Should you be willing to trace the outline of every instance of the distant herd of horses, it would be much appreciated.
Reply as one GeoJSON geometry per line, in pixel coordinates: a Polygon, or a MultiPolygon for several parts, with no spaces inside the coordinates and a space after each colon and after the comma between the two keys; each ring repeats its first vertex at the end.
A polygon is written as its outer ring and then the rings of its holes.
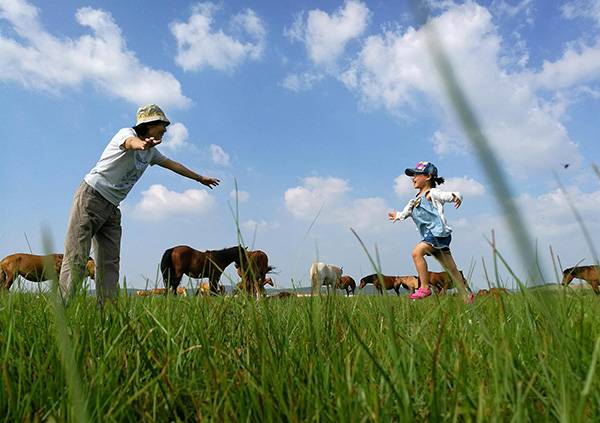
{"type": "MultiPolygon", "coordinates": [[[[187,295],[187,290],[179,286],[184,275],[194,279],[208,279],[208,282],[201,282],[196,289],[196,295],[223,295],[226,291],[220,280],[225,269],[233,263],[240,279],[234,291],[258,297],[264,294],[266,285],[274,286],[273,280],[267,274],[272,273],[275,268],[269,264],[267,254],[260,250],[251,251],[244,247],[236,246],[219,250],[200,251],[188,246],[182,245],[167,249],[161,259],[160,268],[165,288],[157,288],[137,292],[138,296],[143,296],[172,293],[176,295],[187,295]]],[[[0,290],[8,291],[18,277],[33,282],[42,282],[57,278],[60,273],[63,259],[63,254],[38,255],[19,253],[7,256],[0,261],[0,290]]],[[[312,264],[309,272],[313,295],[320,292],[323,285],[328,291],[340,289],[345,290],[348,296],[355,294],[356,282],[351,276],[343,274],[342,268],[334,265],[319,262],[312,264]]],[[[368,284],[372,284],[380,294],[393,289],[398,296],[402,289],[413,292],[420,286],[419,278],[413,275],[403,276],[389,276],[376,273],[360,278],[359,289],[363,289],[368,284]]],[[[590,265],[572,267],[564,270],[561,284],[566,287],[575,279],[584,280],[590,284],[595,294],[600,294],[600,266],[590,265]]],[[[445,272],[429,272],[430,285],[437,294],[444,294],[455,286],[449,274],[445,272]]],[[[94,261],[90,256],[85,263],[85,276],[95,280],[96,267],[94,261]]],[[[478,296],[509,292],[501,287],[478,291],[478,296]]],[[[460,272],[463,281],[468,288],[464,274],[460,272]]],[[[286,297],[285,292],[278,295],[286,297]]]]}

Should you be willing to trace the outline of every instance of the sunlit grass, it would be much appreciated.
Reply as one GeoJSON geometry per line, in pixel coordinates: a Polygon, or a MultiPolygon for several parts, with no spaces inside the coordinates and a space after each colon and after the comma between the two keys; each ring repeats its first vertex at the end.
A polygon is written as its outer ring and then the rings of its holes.
{"type": "MultiPolygon", "coordinates": [[[[210,298],[188,297],[120,298],[118,303],[99,310],[93,297],[78,297],[65,314],[89,414],[92,421],[161,421],[209,418],[218,420],[293,421],[320,419],[325,421],[461,419],[532,419],[591,420],[600,413],[600,391],[597,380],[600,302],[585,293],[541,293],[561,297],[552,322],[534,311],[529,296],[519,294],[481,299],[474,307],[465,307],[459,299],[451,296],[414,303],[402,298],[373,296],[272,299],[256,302],[240,297],[210,298]],[[549,327],[558,323],[564,335],[557,341],[549,327]]],[[[58,328],[51,316],[51,294],[16,293],[0,297],[0,344],[3,348],[0,360],[0,414],[8,421],[44,420],[51,417],[59,421],[74,420],[60,353],[54,335],[58,328]]]]}

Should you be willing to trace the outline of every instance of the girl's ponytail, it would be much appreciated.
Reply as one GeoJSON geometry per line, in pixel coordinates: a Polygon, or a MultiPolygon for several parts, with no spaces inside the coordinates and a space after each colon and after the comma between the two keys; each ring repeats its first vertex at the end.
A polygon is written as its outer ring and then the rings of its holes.
{"type": "Polygon", "coordinates": [[[442,177],[437,177],[433,178],[432,176],[431,181],[431,187],[434,188],[438,185],[441,184],[443,184],[445,181],[446,180],[442,177]]]}

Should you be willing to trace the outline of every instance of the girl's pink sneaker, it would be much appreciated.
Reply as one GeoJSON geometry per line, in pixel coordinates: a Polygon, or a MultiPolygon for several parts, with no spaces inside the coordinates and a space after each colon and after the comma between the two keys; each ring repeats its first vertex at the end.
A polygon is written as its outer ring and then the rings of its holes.
{"type": "Polygon", "coordinates": [[[414,300],[423,299],[431,295],[432,293],[430,289],[428,288],[419,287],[414,293],[409,296],[409,298],[414,300]]]}

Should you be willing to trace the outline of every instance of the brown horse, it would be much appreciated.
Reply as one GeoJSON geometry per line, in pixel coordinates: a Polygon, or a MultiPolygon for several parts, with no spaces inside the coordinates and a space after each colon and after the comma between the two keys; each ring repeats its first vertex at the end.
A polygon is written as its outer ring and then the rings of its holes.
{"type": "Polygon", "coordinates": [[[254,251],[246,251],[245,259],[240,263],[235,263],[236,271],[243,281],[238,286],[249,294],[258,297],[258,295],[264,291],[264,287],[267,283],[273,286],[272,280],[269,278],[270,284],[267,280],[266,274],[275,269],[268,264],[268,257],[266,253],[260,250],[256,250],[254,251]]]}
{"type": "Polygon", "coordinates": [[[351,292],[353,296],[354,295],[356,286],[356,284],[353,278],[347,275],[343,275],[338,282],[335,287],[337,289],[342,289],[346,290],[347,294],[349,297],[351,292]]]}
{"type": "MultiPolygon", "coordinates": [[[[434,288],[438,294],[445,294],[448,289],[454,288],[454,283],[449,273],[445,272],[429,272],[429,282],[430,286],[434,288]]],[[[462,271],[460,271],[460,274],[467,290],[470,292],[470,289],[462,271]]]]}
{"type": "MultiPolygon", "coordinates": [[[[0,263],[0,289],[4,289],[9,290],[12,285],[18,276],[20,276],[29,281],[36,282],[43,282],[59,276],[63,259],[63,254],[51,254],[44,256],[20,253],[6,256],[0,263]]],[[[94,261],[90,256],[86,263],[87,276],[95,280],[95,265],[94,261]]]]}
{"type": "Polygon", "coordinates": [[[561,284],[564,286],[568,286],[573,279],[579,279],[584,280],[590,284],[595,294],[600,294],[600,288],[599,290],[600,280],[600,266],[594,265],[590,265],[586,266],[580,266],[576,267],[568,268],[563,271],[563,278],[561,284]]]}
{"type": "Polygon", "coordinates": [[[390,276],[373,274],[362,278],[360,281],[359,289],[363,289],[367,284],[372,283],[376,288],[380,294],[383,294],[382,283],[384,289],[389,290],[394,289],[397,295],[399,296],[401,287],[411,291],[415,290],[419,287],[418,276],[390,276]]]}
{"type": "Polygon", "coordinates": [[[225,268],[234,262],[239,265],[244,259],[246,252],[244,248],[237,246],[219,250],[198,251],[188,246],[176,246],[165,251],[162,257],[160,266],[165,286],[170,288],[175,292],[181,281],[184,274],[192,278],[208,278],[209,280],[211,294],[216,295],[219,291],[218,286],[220,278],[225,268]]]}

